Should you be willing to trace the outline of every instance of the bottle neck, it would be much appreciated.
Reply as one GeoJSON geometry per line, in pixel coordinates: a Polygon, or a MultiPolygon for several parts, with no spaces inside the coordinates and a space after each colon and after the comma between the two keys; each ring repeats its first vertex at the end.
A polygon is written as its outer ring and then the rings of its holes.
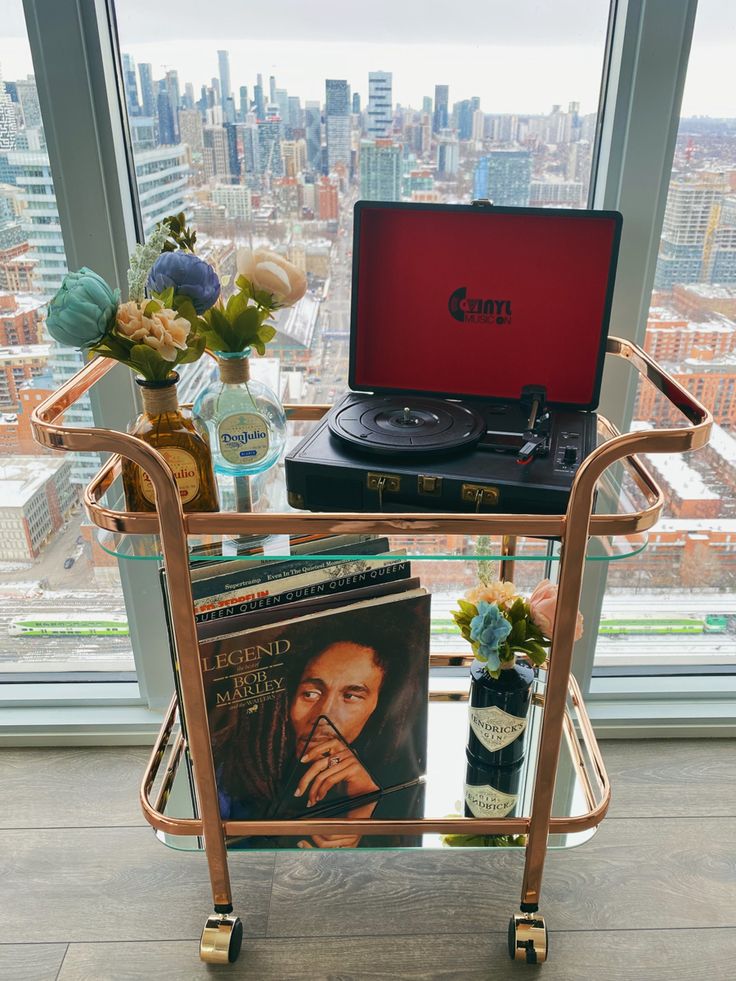
{"type": "Polygon", "coordinates": [[[250,377],[249,362],[249,356],[245,355],[240,358],[222,358],[218,357],[219,372],[221,381],[225,384],[246,384],[250,377]]]}
{"type": "Polygon", "coordinates": [[[168,385],[164,387],[141,387],[143,406],[145,412],[149,415],[154,416],[169,412],[178,412],[179,406],[176,385],[168,385]]]}

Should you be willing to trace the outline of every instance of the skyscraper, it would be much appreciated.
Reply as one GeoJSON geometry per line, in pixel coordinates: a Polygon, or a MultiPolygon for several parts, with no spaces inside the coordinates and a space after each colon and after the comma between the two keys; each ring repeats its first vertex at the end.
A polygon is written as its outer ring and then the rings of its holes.
{"type": "Polygon", "coordinates": [[[279,116],[267,114],[267,118],[258,122],[259,149],[258,160],[258,173],[263,174],[270,174],[277,177],[282,177],[284,173],[283,162],[281,150],[282,128],[282,122],[279,116]]]}
{"type": "Polygon", "coordinates": [[[445,130],[438,135],[436,149],[436,161],[438,176],[445,178],[453,177],[458,173],[459,167],[459,145],[456,136],[449,130],[445,130]]]}
{"type": "Polygon", "coordinates": [[[128,54],[123,54],[122,58],[123,62],[123,74],[124,86],[128,111],[131,116],[136,116],[140,114],[140,105],[138,97],[138,92],[136,76],[135,63],[132,57],[128,54]]]}
{"type": "Polygon", "coordinates": [[[727,185],[722,175],[705,173],[688,178],[674,178],[670,184],[655,275],[655,288],[669,290],[676,284],[697,282],[705,278],[703,267],[709,265],[710,255],[706,255],[706,245],[709,252],[720,214],[723,198],[727,185]]]}
{"type": "Polygon", "coordinates": [[[16,117],[15,106],[11,99],[0,74],[0,150],[13,150],[16,145],[17,120],[16,117]]]}
{"type": "Polygon", "coordinates": [[[167,93],[173,122],[173,143],[179,143],[178,116],[178,111],[180,107],[180,93],[178,75],[177,70],[168,70],[165,79],[167,93]]]}
{"type": "Polygon", "coordinates": [[[259,73],[257,77],[257,82],[254,88],[254,98],[256,115],[258,120],[262,120],[265,119],[265,108],[264,95],[262,81],[262,77],[259,73]]]}
{"type": "Polygon", "coordinates": [[[531,178],[531,154],[529,150],[513,149],[492,150],[487,156],[480,158],[476,168],[474,184],[474,197],[487,198],[495,204],[503,206],[524,207],[529,205],[531,178]]]}
{"type": "Polygon", "coordinates": [[[30,75],[24,80],[17,80],[16,87],[23,118],[23,124],[26,129],[42,127],[42,122],[37,90],[34,76],[30,75]]]}
{"type": "Polygon", "coordinates": [[[239,122],[245,122],[250,108],[248,94],[248,90],[246,86],[241,86],[239,90],[239,122]]]}
{"type": "Polygon", "coordinates": [[[327,160],[328,170],[332,171],[339,164],[349,167],[350,163],[351,149],[350,89],[346,80],[326,79],[326,101],[325,112],[326,134],[327,160]]]}
{"type": "Polygon", "coordinates": [[[224,106],[228,98],[232,96],[230,77],[229,52],[225,50],[218,50],[217,54],[218,56],[219,72],[221,100],[224,106]]]}
{"type": "Polygon", "coordinates": [[[401,200],[402,154],[402,147],[389,139],[378,139],[374,141],[362,141],[360,156],[360,191],[362,199],[373,201],[397,201],[401,200]]]}
{"type": "Polygon", "coordinates": [[[276,104],[278,100],[276,96],[276,81],[275,76],[271,75],[269,78],[269,102],[272,104],[276,104]]]}
{"type": "Polygon", "coordinates": [[[442,130],[448,128],[449,118],[448,113],[449,89],[449,85],[435,85],[435,91],[433,125],[433,132],[438,133],[442,130]]]}
{"type": "Polygon", "coordinates": [[[392,73],[379,71],[369,73],[369,99],[367,113],[366,131],[369,138],[374,139],[386,137],[390,134],[393,121],[392,98],[392,73]]]}
{"type": "MultiPolygon", "coordinates": [[[[158,141],[160,145],[173,145],[178,141],[175,135],[173,112],[169,96],[169,92],[166,84],[166,80],[162,79],[158,83],[157,103],[158,141]]],[[[177,121],[177,131],[178,129],[178,119],[177,121]]]]}
{"type": "Polygon", "coordinates": [[[352,94],[352,113],[357,116],[361,111],[361,104],[360,95],[357,91],[352,94]]]}
{"type": "Polygon", "coordinates": [[[156,106],[154,98],[154,93],[152,73],[152,67],[150,63],[140,63],[138,66],[142,111],[142,115],[153,117],[156,112],[156,106]]]}
{"type": "Polygon", "coordinates": [[[307,146],[307,166],[318,173],[321,169],[321,110],[320,103],[315,101],[306,101],[305,106],[305,131],[307,146]]]}

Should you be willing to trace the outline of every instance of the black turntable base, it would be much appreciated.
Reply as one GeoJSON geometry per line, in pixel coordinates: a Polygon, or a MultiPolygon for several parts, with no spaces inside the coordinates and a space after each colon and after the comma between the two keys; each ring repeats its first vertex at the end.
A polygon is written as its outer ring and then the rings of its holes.
{"type": "Polygon", "coordinates": [[[540,427],[530,427],[529,404],[471,399],[450,400],[409,395],[371,395],[349,392],[286,458],[286,481],[291,506],[314,511],[471,511],[511,513],[564,513],[571,485],[579,465],[596,445],[596,418],[593,412],[546,406],[540,427]]]}

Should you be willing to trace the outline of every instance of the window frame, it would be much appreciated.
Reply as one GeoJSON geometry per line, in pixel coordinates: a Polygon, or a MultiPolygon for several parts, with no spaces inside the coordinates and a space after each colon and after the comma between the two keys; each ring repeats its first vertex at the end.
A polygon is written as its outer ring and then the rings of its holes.
{"type": "MultiPolygon", "coordinates": [[[[23,0],[69,267],[91,264],[110,281],[124,286],[129,254],[142,230],[128,126],[113,0],[23,0]]],[[[625,220],[611,324],[612,333],[643,342],[698,0],[612,0],[599,107],[598,128],[589,206],[623,211],[625,220]]],[[[159,621],[157,572],[153,563],[119,563],[140,690],[137,697],[125,682],[94,689],[81,685],[22,686],[22,697],[0,703],[0,739],[39,741],[150,741],[173,686],[165,625],[159,621]],[[80,706],[92,714],[80,719],[80,706]]],[[[593,720],[602,734],[708,734],[730,732],[736,699],[727,699],[722,679],[702,678],[695,692],[690,679],[667,678],[625,679],[592,677],[596,630],[607,579],[603,562],[587,568],[581,604],[589,629],[576,647],[573,669],[589,699],[593,720]]],[[[110,373],[93,397],[93,410],[98,424],[125,426],[135,394],[129,371],[121,367],[110,373]]],[[[632,419],[636,379],[610,364],[604,384],[601,411],[623,428],[632,419]]]]}

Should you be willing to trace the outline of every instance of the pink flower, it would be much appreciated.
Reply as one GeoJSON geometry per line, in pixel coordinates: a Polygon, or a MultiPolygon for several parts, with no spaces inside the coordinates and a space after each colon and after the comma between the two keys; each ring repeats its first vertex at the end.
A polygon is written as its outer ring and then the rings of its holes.
{"type": "MultiPolygon", "coordinates": [[[[546,578],[536,586],[528,600],[531,619],[547,639],[551,639],[554,627],[556,611],[558,587],[546,578]]],[[[578,612],[576,622],[574,641],[579,640],[583,634],[583,616],[578,612]]]]}
{"type": "Polygon", "coordinates": [[[305,273],[279,254],[263,249],[258,249],[252,252],[244,248],[238,251],[237,258],[238,273],[250,281],[255,288],[271,293],[279,306],[287,307],[292,305],[303,296],[306,290],[307,282],[305,273]]]}

